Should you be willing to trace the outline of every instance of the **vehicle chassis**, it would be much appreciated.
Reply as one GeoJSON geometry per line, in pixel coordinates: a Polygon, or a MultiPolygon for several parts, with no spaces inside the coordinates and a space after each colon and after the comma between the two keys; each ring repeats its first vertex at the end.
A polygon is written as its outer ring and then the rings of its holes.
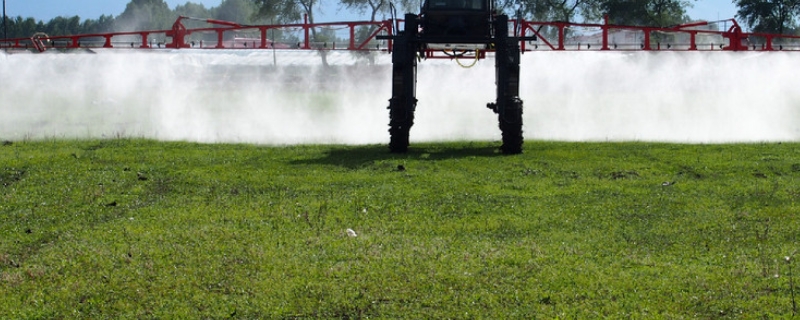
{"type": "MultiPolygon", "coordinates": [[[[502,137],[501,151],[505,154],[517,154],[522,152],[523,139],[522,130],[523,103],[519,96],[520,52],[520,37],[509,37],[508,17],[504,15],[497,15],[490,19],[491,30],[482,33],[455,34],[451,35],[446,32],[437,32],[433,34],[426,34],[424,25],[420,33],[420,16],[406,13],[404,30],[390,37],[394,41],[392,55],[392,96],[389,102],[389,114],[390,152],[403,153],[408,151],[410,130],[414,123],[414,114],[417,102],[416,95],[416,78],[418,57],[425,55],[426,51],[431,51],[429,44],[448,44],[452,43],[484,45],[494,51],[496,75],[496,102],[487,103],[487,107],[497,114],[502,137]]],[[[476,49],[474,53],[476,59],[483,56],[476,49]]]]}

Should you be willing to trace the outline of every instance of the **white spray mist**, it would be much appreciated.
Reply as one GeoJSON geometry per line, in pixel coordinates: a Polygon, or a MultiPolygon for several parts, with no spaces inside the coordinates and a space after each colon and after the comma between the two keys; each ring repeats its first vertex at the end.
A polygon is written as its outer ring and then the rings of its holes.
{"type": "MultiPolygon", "coordinates": [[[[278,51],[208,51],[186,50],[163,52],[108,51],[97,54],[0,54],[0,139],[117,137],[123,136],[206,142],[240,142],[277,145],[307,143],[363,144],[388,143],[388,100],[391,94],[391,57],[381,53],[373,66],[347,52],[334,52],[327,58],[334,68],[322,68],[316,52],[278,51]]],[[[520,94],[525,103],[524,130],[527,139],[582,141],[664,141],[697,143],[714,142],[797,141],[800,137],[800,92],[796,91],[794,70],[800,70],[800,59],[791,53],[665,52],[531,52],[523,55],[520,94]]],[[[472,68],[462,68],[452,61],[422,61],[419,65],[416,120],[411,132],[411,141],[500,140],[497,117],[484,106],[495,99],[494,60],[487,58],[472,68]]]]}

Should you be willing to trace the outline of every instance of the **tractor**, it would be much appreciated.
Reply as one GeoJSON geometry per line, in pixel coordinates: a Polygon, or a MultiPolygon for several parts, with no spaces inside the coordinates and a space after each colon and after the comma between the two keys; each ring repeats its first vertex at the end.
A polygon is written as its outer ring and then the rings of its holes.
{"type": "Polygon", "coordinates": [[[403,153],[408,151],[410,130],[414,123],[414,114],[417,103],[416,95],[416,74],[417,62],[422,58],[485,58],[488,52],[494,52],[496,73],[496,100],[486,106],[497,114],[502,137],[502,145],[500,149],[504,154],[518,154],[522,152],[523,139],[522,130],[522,122],[523,103],[519,96],[520,52],[519,41],[528,40],[523,37],[509,36],[509,20],[507,15],[499,14],[495,11],[493,0],[426,0],[423,5],[419,14],[405,14],[404,28],[395,35],[381,37],[393,40],[392,53],[392,96],[389,102],[389,129],[390,137],[389,150],[394,153],[403,153]]]}

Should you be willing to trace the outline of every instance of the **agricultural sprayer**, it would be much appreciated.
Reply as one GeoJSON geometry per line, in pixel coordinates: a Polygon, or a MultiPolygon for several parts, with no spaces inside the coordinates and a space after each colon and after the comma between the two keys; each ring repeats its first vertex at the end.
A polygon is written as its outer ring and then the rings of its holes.
{"type": "Polygon", "coordinates": [[[501,151],[505,154],[521,154],[523,145],[523,102],[520,96],[520,55],[527,52],[546,51],[648,51],[652,52],[663,51],[800,51],[800,36],[744,32],[734,19],[711,22],[704,21],[669,27],[610,25],[607,19],[599,24],[560,22],[532,22],[498,13],[492,0],[426,0],[418,14],[406,14],[404,18],[379,21],[362,21],[311,23],[306,20],[297,24],[247,25],[218,20],[178,17],[171,29],[54,36],[38,33],[26,38],[0,39],[0,49],[10,52],[23,51],[41,52],[52,51],[128,49],[133,50],[176,50],[183,49],[268,50],[371,51],[391,53],[392,68],[391,85],[392,96],[389,101],[389,148],[391,152],[407,152],[417,104],[416,94],[417,64],[424,59],[480,60],[494,57],[495,69],[496,99],[486,105],[497,115],[502,137],[501,151]],[[311,33],[316,28],[342,29],[350,32],[344,40],[313,43],[311,33]],[[299,40],[291,43],[269,40],[268,35],[275,30],[297,32],[299,40]],[[213,26],[188,28],[183,24],[187,20],[198,20],[213,26]],[[369,34],[365,37],[356,37],[358,27],[369,27],[369,34]]]}

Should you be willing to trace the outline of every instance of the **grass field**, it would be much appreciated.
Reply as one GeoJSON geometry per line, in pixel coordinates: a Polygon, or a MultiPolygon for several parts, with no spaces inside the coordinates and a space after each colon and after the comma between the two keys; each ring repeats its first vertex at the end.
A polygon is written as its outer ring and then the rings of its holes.
{"type": "Polygon", "coordinates": [[[795,264],[800,226],[800,143],[777,143],[712,145],[528,142],[523,155],[503,156],[496,152],[497,143],[415,144],[407,155],[388,154],[386,146],[269,146],[208,144],[122,139],[82,141],[17,141],[0,144],[0,318],[419,318],[753,318],[793,316],[800,270],[795,264]]]}

